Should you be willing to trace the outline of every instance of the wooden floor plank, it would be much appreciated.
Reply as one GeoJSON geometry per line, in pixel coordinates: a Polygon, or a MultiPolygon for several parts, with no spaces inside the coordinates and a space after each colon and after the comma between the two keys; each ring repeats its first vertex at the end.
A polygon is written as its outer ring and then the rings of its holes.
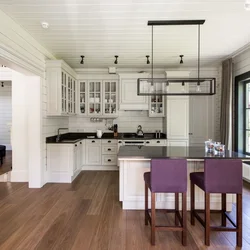
{"type": "MultiPolygon", "coordinates": [[[[76,250],[80,249],[87,250],[143,250],[167,250],[171,249],[175,250],[184,249],[190,250],[207,249],[236,249],[235,233],[217,232],[211,232],[211,247],[204,247],[204,229],[197,221],[195,226],[190,225],[190,216],[188,212],[188,222],[187,247],[181,246],[181,232],[156,232],[156,246],[151,246],[150,239],[150,226],[144,226],[144,211],[122,210],[119,200],[119,173],[114,171],[83,171],[72,184],[47,184],[41,189],[29,189],[27,183],[0,183],[0,250],[14,250],[35,249],[48,250],[52,249],[61,250],[76,250]]],[[[244,182],[243,203],[243,249],[250,249],[250,185],[244,182]]],[[[160,224],[174,223],[174,215],[158,213],[156,218],[160,224]]],[[[220,223],[220,216],[212,214],[212,223],[216,224],[220,223]]],[[[235,218],[235,206],[231,214],[235,218]]]]}

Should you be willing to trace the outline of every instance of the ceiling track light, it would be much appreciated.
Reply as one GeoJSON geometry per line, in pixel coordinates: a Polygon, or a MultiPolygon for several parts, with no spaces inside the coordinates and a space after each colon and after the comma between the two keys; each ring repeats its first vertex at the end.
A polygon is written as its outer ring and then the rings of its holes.
{"type": "Polygon", "coordinates": [[[114,64],[118,64],[118,55],[113,56],[115,57],[115,59],[114,64]]]}
{"type": "Polygon", "coordinates": [[[180,64],[183,64],[183,59],[184,55],[180,55],[178,56],[182,59],[180,59],[180,64]]]}
{"type": "Polygon", "coordinates": [[[150,57],[149,55],[146,55],[147,60],[146,63],[149,64],[150,64],[149,56],[150,57]]]}
{"type": "Polygon", "coordinates": [[[80,56],[81,58],[80,64],[84,64],[84,57],[86,57],[82,55],[80,56]]]}

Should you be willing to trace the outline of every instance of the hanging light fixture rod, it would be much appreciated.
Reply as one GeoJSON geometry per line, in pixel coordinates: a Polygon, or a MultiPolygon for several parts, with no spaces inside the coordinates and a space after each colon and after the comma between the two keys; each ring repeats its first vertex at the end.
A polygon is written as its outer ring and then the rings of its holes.
{"type": "Polygon", "coordinates": [[[205,20],[156,20],[158,21],[151,20],[153,21],[148,21],[148,26],[152,26],[167,25],[201,25],[205,23],[205,20]]]}

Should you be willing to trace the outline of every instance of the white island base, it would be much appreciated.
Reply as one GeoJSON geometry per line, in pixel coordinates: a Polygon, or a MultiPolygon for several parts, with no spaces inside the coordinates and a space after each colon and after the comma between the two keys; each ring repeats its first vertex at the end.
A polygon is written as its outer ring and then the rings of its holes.
{"type": "MultiPolygon", "coordinates": [[[[145,190],[144,185],[143,173],[150,171],[150,159],[132,159],[121,158],[119,161],[119,198],[122,203],[122,208],[128,210],[144,210],[144,194],[145,190]]],[[[188,160],[188,184],[187,191],[187,209],[190,210],[190,181],[189,174],[192,172],[200,172],[204,170],[204,164],[203,160],[188,160]]],[[[156,208],[161,209],[167,208],[168,209],[173,209],[175,204],[174,199],[174,194],[170,193],[168,194],[160,193],[156,195],[156,208]]],[[[204,209],[204,191],[200,190],[196,185],[195,188],[195,208],[200,209],[204,209]]],[[[210,209],[221,209],[221,194],[211,194],[210,203],[210,209]]],[[[227,196],[227,211],[231,211],[233,199],[235,195],[229,194],[227,196]]],[[[181,208],[181,195],[179,195],[180,203],[180,210],[181,208]]],[[[150,206],[150,196],[149,198],[149,208],[150,206]]]]}

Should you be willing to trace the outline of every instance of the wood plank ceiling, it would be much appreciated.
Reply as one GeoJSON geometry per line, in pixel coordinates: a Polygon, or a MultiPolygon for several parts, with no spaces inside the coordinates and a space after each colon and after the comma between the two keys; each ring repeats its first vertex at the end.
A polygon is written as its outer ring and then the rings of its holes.
{"type": "MultiPolygon", "coordinates": [[[[146,25],[148,20],[202,19],[207,20],[201,28],[201,65],[208,66],[220,63],[224,58],[249,42],[250,32],[250,11],[244,10],[244,0],[113,0],[11,0],[0,0],[0,8],[15,20],[39,42],[58,58],[64,60],[74,68],[93,68],[114,66],[114,55],[119,55],[117,67],[136,67],[141,68],[146,66],[146,55],[151,55],[151,27],[146,25]],[[45,30],[41,26],[42,20],[49,23],[49,29],[45,30]],[[85,55],[85,65],[80,65],[80,55],[85,55]]],[[[184,54],[184,66],[197,66],[197,26],[159,26],[154,28],[154,67],[179,67],[179,54],[184,54]]]]}

